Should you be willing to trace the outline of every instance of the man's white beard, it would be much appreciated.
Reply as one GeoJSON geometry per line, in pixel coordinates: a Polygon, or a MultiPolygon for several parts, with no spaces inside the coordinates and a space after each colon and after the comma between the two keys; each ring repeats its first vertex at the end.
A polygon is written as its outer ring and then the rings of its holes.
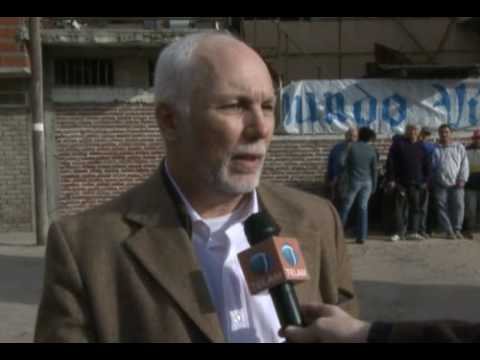
{"type": "Polygon", "coordinates": [[[263,168],[264,162],[259,167],[255,174],[229,174],[228,165],[230,157],[227,157],[218,169],[213,169],[209,176],[208,183],[215,189],[227,194],[238,195],[252,192],[259,184],[263,168]]]}

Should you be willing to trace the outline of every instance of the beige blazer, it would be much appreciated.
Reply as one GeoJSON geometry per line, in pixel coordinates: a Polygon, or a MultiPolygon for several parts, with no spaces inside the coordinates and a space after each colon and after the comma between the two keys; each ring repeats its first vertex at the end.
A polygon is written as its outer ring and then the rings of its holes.
{"type": "MultiPolygon", "coordinates": [[[[35,332],[36,342],[201,342],[224,342],[224,337],[191,243],[188,231],[182,224],[177,205],[160,170],[147,181],[108,203],[78,215],[65,218],[51,225],[48,240],[43,294],[39,308],[35,332]]],[[[347,253],[340,222],[337,214],[329,202],[296,190],[276,185],[259,186],[258,193],[262,204],[282,228],[281,236],[297,237],[301,245],[311,280],[296,286],[299,302],[323,302],[332,304],[343,303],[343,307],[353,314],[357,311],[356,299],[350,299],[353,295],[350,258],[347,253]]]]}

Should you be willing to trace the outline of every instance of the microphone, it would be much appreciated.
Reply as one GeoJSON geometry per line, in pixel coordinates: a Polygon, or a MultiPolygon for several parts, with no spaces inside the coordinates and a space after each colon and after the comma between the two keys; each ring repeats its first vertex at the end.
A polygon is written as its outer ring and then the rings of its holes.
{"type": "Polygon", "coordinates": [[[244,222],[244,228],[250,248],[237,255],[251,294],[254,295],[268,289],[270,294],[282,328],[289,325],[304,326],[304,325],[294,287],[294,283],[300,282],[309,279],[302,254],[297,240],[290,238],[278,237],[279,229],[265,212],[261,212],[251,216],[244,222]]]}

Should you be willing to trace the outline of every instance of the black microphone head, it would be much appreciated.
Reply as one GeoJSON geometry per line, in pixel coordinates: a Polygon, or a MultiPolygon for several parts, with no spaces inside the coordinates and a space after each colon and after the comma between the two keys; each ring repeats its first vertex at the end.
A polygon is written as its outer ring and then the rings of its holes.
{"type": "Polygon", "coordinates": [[[244,223],[244,228],[247,239],[251,246],[255,245],[271,237],[279,234],[280,230],[278,226],[271,218],[267,213],[263,212],[259,212],[250,216],[244,223]]]}

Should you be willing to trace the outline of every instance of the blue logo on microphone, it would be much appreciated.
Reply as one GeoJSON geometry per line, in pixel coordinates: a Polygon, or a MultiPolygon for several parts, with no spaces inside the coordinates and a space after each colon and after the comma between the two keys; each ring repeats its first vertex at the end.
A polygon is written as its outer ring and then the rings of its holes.
{"type": "Polygon", "coordinates": [[[270,255],[266,253],[262,252],[253,255],[250,259],[250,268],[253,273],[258,274],[265,274],[269,272],[272,268],[273,261],[270,255]]]}
{"type": "Polygon", "coordinates": [[[298,263],[298,259],[297,255],[294,250],[293,247],[288,244],[286,244],[281,247],[281,252],[283,257],[289,265],[293,267],[297,265],[298,263]]]}

